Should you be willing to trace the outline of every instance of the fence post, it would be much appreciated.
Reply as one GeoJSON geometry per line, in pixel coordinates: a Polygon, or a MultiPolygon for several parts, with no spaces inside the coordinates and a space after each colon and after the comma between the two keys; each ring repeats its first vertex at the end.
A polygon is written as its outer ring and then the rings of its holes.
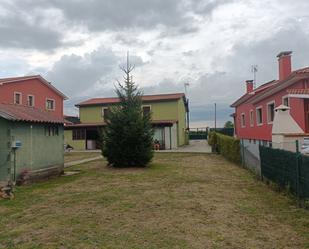
{"type": "Polygon", "coordinates": [[[242,166],[245,167],[245,160],[244,155],[245,157],[244,147],[244,143],[242,138],[241,141],[241,146],[242,160],[242,166]]]}
{"type": "Polygon", "coordinates": [[[298,205],[300,208],[300,169],[299,160],[300,156],[299,147],[299,141],[297,140],[295,141],[296,145],[296,182],[297,198],[298,205]]]}

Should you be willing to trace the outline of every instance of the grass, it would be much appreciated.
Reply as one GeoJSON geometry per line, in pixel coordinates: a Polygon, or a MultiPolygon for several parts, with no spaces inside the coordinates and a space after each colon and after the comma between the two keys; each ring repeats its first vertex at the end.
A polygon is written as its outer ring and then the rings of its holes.
{"type": "Polygon", "coordinates": [[[68,162],[76,161],[91,158],[96,157],[101,155],[101,153],[99,152],[66,152],[64,156],[64,161],[65,163],[68,162]]]}
{"type": "Polygon", "coordinates": [[[42,183],[17,188],[15,201],[4,200],[0,201],[0,248],[172,248],[309,248],[309,211],[296,208],[292,199],[274,191],[264,184],[258,181],[248,172],[216,155],[157,153],[150,167],[143,169],[113,169],[106,167],[106,161],[100,160],[75,167],[72,169],[81,170],[81,174],[60,178],[42,183]]]}

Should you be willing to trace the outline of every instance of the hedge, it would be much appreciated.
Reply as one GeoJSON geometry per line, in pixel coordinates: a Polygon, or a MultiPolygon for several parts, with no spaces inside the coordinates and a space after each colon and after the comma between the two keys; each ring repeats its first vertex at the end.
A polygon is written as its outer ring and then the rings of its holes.
{"type": "Polygon", "coordinates": [[[209,135],[208,143],[212,146],[213,150],[214,150],[219,153],[227,159],[235,163],[240,164],[241,162],[240,141],[239,139],[236,139],[232,137],[217,133],[213,132],[212,131],[209,135]]]}

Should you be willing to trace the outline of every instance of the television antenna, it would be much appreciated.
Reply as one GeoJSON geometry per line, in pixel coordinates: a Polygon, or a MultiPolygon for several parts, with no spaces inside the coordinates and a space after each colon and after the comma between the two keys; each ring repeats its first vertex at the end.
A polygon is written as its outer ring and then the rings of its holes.
{"type": "Polygon", "coordinates": [[[251,71],[253,74],[254,90],[256,87],[256,81],[258,69],[258,65],[252,65],[251,67],[251,71]]]}

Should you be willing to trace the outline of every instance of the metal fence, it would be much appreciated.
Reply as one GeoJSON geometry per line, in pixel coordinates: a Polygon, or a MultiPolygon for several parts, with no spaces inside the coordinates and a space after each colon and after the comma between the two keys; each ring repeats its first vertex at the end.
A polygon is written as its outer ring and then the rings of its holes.
{"type": "Polygon", "coordinates": [[[208,136],[208,129],[203,127],[201,128],[190,128],[189,133],[189,139],[192,140],[207,140],[208,136]]]}
{"type": "Polygon", "coordinates": [[[245,140],[241,140],[240,147],[241,145],[241,152],[242,166],[248,169],[256,174],[256,175],[261,176],[260,156],[259,149],[260,143],[252,141],[245,140]]]}
{"type": "Polygon", "coordinates": [[[296,152],[294,152],[263,146],[259,147],[261,162],[261,175],[269,180],[289,189],[292,193],[296,194],[298,198],[305,199],[309,198],[309,157],[300,153],[298,149],[298,145],[296,145],[296,152]]]}
{"type": "Polygon", "coordinates": [[[220,133],[224,135],[231,136],[233,137],[234,135],[234,128],[210,128],[210,132],[216,131],[214,132],[220,133]]]}

